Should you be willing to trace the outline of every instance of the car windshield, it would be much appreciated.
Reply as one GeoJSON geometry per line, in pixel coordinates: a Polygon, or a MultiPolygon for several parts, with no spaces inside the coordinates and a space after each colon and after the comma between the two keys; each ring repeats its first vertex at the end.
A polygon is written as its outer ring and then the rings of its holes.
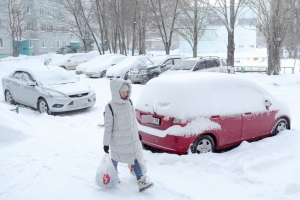
{"type": "Polygon", "coordinates": [[[185,60],[183,61],[182,61],[178,63],[169,69],[174,70],[191,70],[197,61],[198,60],[185,60]]]}
{"type": "Polygon", "coordinates": [[[70,83],[77,82],[77,78],[70,74],[66,71],[62,70],[42,70],[40,71],[36,71],[35,74],[40,84],[47,86],[52,85],[56,85],[70,83]]]}
{"type": "Polygon", "coordinates": [[[162,63],[165,59],[167,57],[163,56],[156,56],[158,57],[148,58],[148,59],[146,63],[146,65],[153,65],[154,63],[158,63],[158,64],[162,63]]]}

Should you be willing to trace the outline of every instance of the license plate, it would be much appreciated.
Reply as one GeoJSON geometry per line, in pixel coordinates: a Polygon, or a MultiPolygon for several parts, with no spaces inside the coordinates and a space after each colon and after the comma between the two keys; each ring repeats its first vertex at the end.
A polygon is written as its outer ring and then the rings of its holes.
{"type": "Polygon", "coordinates": [[[159,126],[160,124],[160,118],[157,118],[153,117],[152,120],[152,124],[159,126]]]}
{"type": "Polygon", "coordinates": [[[75,101],[75,103],[73,104],[80,106],[78,105],[83,105],[88,103],[88,100],[87,99],[84,99],[80,100],[75,101]]]}

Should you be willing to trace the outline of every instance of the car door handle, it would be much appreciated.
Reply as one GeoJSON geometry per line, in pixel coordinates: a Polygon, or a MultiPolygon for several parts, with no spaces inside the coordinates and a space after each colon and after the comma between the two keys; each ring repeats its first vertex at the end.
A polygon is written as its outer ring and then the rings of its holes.
{"type": "Polygon", "coordinates": [[[221,116],[217,115],[215,115],[210,117],[213,119],[218,118],[221,116]]]}
{"type": "Polygon", "coordinates": [[[246,112],[245,115],[249,115],[253,113],[250,112],[246,112]]]}

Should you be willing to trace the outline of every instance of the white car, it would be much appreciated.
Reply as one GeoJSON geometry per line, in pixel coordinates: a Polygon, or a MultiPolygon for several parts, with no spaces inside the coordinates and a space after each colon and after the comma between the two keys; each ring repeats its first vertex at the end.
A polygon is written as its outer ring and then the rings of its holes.
{"type": "Polygon", "coordinates": [[[114,78],[121,78],[125,80],[126,80],[129,78],[128,74],[131,68],[133,68],[137,67],[141,65],[145,65],[146,61],[147,63],[147,58],[149,58],[150,57],[146,55],[143,55],[139,56],[134,56],[128,57],[117,64],[109,68],[108,69],[106,73],[106,77],[111,79],[114,78]]]}
{"type": "Polygon", "coordinates": [[[102,78],[106,76],[106,72],[108,68],[117,64],[121,61],[127,58],[126,56],[122,55],[115,55],[117,56],[112,56],[108,57],[100,63],[95,63],[87,68],[85,74],[89,77],[98,78],[102,78]]]}
{"type": "Polygon", "coordinates": [[[90,107],[94,105],[96,101],[96,96],[94,90],[89,86],[78,81],[78,79],[67,71],[56,66],[33,66],[29,68],[19,68],[15,70],[8,76],[2,78],[2,86],[6,102],[13,104],[17,103],[29,106],[37,109],[41,114],[45,112],[49,114],[81,109],[90,107]]]}
{"type": "Polygon", "coordinates": [[[181,73],[194,72],[214,72],[229,73],[229,70],[226,64],[223,60],[218,57],[214,56],[207,56],[209,57],[192,58],[188,58],[178,63],[165,72],[160,75],[164,75],[175,74],[181,73]]]}
{"type": "Polygon", "coordinates": [[[105,54],[103,55],[99,55],[95,57],[87,62],[80,64],[76,67],[76,74],[85,74],[86,69],[90,66],[97,65],[95,64],[100,64],[107,58],[111,56],[120,55],[118,54],[105,54]]]}
{"type": "Polygon", "coordinates": [[[71,70],[76,69],[77,66],[82,63],[86,62],[90,60],[100,54],[96,52],[92,52],[90,53],[81,53],[69,54],[63,55],[60,59],[51,61],[49,64],[49,65],[58,66],[63,68],[67,70],[71,70]]]}

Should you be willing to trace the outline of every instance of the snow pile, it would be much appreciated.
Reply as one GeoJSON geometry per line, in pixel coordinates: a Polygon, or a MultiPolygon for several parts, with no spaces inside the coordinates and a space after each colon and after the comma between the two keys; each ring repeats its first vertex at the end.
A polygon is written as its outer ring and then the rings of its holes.
{"type": "Polygon", "coordinates": [[[282,102],[273,97],[261,87],[249,80],[241,78],[237,76],[229,74],[209,73],[186,73],[184,74],[178,74],[161,77],[151,80],[147,84],[145,88],[142,92],[136,105],[136,108],[142,111],[159,114],[164,116],[175,117],[181,119],[188,119],[200,116],[206,116],[221,115],[219,116],[240,114],[248,112],[257,113],[266,112],[265,100],[269,100],[272,104],[269,110],[282,110],[281,112],[288,116],[290,116],[288,107],[282,102]]]}
{"type": "Polygon", "coordinates": [[[33,130],[30,124],[26,121],[18,114],[9,110],[10,108],[9,107],[2,104],[0,104],[0,114],[1,112],[0,119],[0,143],[5,143],[23,140],[31,136],[33,132],[33,130]]]}

